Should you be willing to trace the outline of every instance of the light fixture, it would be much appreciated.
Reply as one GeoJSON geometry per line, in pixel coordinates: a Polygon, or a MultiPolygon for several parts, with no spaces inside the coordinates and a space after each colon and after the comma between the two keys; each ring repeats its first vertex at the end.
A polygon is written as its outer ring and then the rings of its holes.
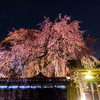
{"type": "Polygon", "coordinates": [[[100,87],[100,85],[97,86],[100,87]]]}
{"type": "Polygon", "coordinates": [[[69,80],[70,80],[70,76],[67,76],[66,79],[69,80]]]}
{"type": "Polygon", "coordinates": [[[90,75],[86,75],[85,78],[88,79],[92,79],[94,77],[90,75]]]}

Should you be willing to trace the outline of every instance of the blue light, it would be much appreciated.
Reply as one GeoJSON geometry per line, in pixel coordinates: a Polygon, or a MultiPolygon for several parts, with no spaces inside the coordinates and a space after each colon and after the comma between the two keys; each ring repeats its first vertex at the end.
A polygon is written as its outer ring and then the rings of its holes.
{"type": "Polygon", "coordinates": [[[31,87],[29,86],[25,86],[23,85],[18,87],[21,89],[27,89],[31,87]]]}
{"type": "Polygon", "coordinates": [[[0,89],[6,89],[8,87],[6,86],[0,86],[0,89]]]}
{"type": "Polygon", "coordinates": [[[31,86],[32,89],[41,88],[41,86],[31,86]]]}
{"type": "Polygon", "coordinates": [[[47,86],[42,86],[45,88],[50,88],[47,86]]]}
{"type": "MultiPolygon", "coordinates": [[[[15,85],[16,86],[11,85],[9,86],[0,86],[0,89],[19,89],[17,88],[22,89],[27,89],[31,88],[31,89],[44,88],[53,88],[53,86],[51,85],[44,85],[42,88],[41,85],[35,85],[37,86],[33,85],[32,86],[26,85],[19,85],[21,86],[15,85]]],[[[65,89],[66,89],[66,86],[64,85],[54,85],[54,88],[65,89]]]]}
{"type": "Polygon", "coordinates": [[[53,86],[43,86],[43,88],[53,88],[53,86]]]}
{"type": "Polygon", "coordinates": [[[56,85],[54,86],[55,88],[66,89],[66,86],[62,85],[56,85]]]}
{"type": "Polygon", "coordinates": [[[8,89],[17,89],[19,87],[17,86],[9,86],[8,89]]]}

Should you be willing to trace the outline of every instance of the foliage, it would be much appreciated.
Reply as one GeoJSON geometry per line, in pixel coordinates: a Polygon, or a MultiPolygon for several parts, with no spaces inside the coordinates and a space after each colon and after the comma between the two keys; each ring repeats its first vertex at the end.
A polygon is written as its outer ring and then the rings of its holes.
{"type": "Polygon", "coordinates": [[[100,61],[96,58],[94,56],[90,56],[86,57],[88,56],[83,56],[81,60],[82,65],[83,67],[88,69],[92,69],[99,65],[100,63],[100,61]]]}
{"type": "Polygon", "coordinates": [[[79,91],[84,90],[88,88],[87,85],[87,81],[84,75],[85,74],[83,74],[77,70],[82,69],[91,70],[92,68],[92,70],[97,67],[100,63],[100,61],[93,56],[83,56],[82,59],[78,60],[80,61],[75,61],[75,63],[70,65],[69,67],[71,67],[74,71],[74,73],[71,73],[71,80],[75,81],[73,82],[76,83],[76,87],[80,87],[81,90],[79,91]],[[80,67],[81,65],[81,68],[78,68],[80,67]],[[78,63],[78,65],[76,64],[78,63]],[[76,66],[80,66],[78,67],[76,66]]]}
{"type": "Polygon", "coordinates": [[[80,59],[84,56],[91,55],[92,53],[91,45],[90,47],[88,42],[83,38],[84,31],[80,30],[79,21],[70,21],[70,17],[64,16],[64,18],[61,18],[61,15],[59,15],[59,20],[55,20],[55,22],[50,22],[49,18],[46,18],[45,16],[45,20],[41,23],[39,24],[41,29],[40,30],[28,29],[23,29],[23,28],[16,30],[14,29],[11,33],[10,31],[8,35],[1,43],[1,47],[5,47],[5,49],[1,50],[0,53],[1,58],[0,59],[0,67],[1,73],[4,73],[5,75],[12,76],[26,76],[31,77],[37,74],[41,71],[46,75],[49,76],[65,76],[66,74],[66,64],[68,60],[71,60],[80,59]],[[28,67],[30,66],[31,68],[28,67]],[[33,65],[33,69],[32,67],[33,65]]]}
{"type": "Polygon", "coordinates": [[[74,80],[74,83],[76,83],[76,87],[80,87],[81,91],[82,90],[89,88],[87,86],[87,82],[83,74],[79,72],[76,70],[75,70],[73,74],[72,76],[71,74],[71,80],[74,80]]]}

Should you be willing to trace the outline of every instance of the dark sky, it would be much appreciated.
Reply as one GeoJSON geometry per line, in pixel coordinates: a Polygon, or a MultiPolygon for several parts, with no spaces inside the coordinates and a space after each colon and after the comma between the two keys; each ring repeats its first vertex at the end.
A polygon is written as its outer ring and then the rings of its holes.
{"type": "Polygon", "coordinates": [[[46,0],[47,1],[40,0],[42,1],[34,0],[4,0],[0,1],[0,41],[4,39],[5,36],[9,33],[7,32],[12,30],[12,28],[18,29],[21,28],[33,28],[37,29],[38,28],[37,25],[38,23],[43,21],[44,20],[44,16],[49,17],[50,17],[51,21],[53,21],[58,17],[59,13],[62,13],[62,16],[66,15],[71,16],[72,21],[74,20],[78,20],[82,22],[80,25],[81,29],[83,30],[87,30],[87,34],[91,34],[89,35],[93,38],[98,38],[98,39],[94,46],[95,57],[100,58],[100,4],[99,0],[94,2],[93,0],[89,1],[79,0],[81,1],[73,0],[74,1],[69,0],[68,2],[68,0],[62,1],[64,0],[56,1],[52,0],[54,1],[46,0]]]}

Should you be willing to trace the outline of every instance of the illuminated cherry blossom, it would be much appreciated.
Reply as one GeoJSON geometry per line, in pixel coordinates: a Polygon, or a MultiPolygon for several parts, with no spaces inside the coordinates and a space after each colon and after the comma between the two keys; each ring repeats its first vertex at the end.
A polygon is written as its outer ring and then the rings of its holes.
{"type": "Polygon", "coordinates": [[[47,19],[45,16],[45,20],[41,23],[39,24],[40,26],[40,30],[31,29],[27,29],[21,28],[17,30],[14,29],[11,33],[10,31],[8,35],[1,43],[1,47],[4,47],[4,49],[0,51],[0,67],[1,73],[5,74],[9,76],[18,76],[22,77],[23,76],[27,77],[31,77],[38,74],[40,72],[49,77],[52,76],[57,76],[61,77],[66,75],[67,66],[66,65],[68,61],[69,60],[73,60],[80,59],[84,56],[93,54],[92,53],[92,50],[90,46],[87,45],[89,45],[89,41],[87,42],[83,37],[84,31],[80,30],[79,21],[70,21],[70,17],[64,16],[64,18],[61,18],[61,15],[59,15],[59,19],[54,22],[51,22],[48,17],[47,19]],[[12,75],[11,73],[12,71],[12,75]]]}

